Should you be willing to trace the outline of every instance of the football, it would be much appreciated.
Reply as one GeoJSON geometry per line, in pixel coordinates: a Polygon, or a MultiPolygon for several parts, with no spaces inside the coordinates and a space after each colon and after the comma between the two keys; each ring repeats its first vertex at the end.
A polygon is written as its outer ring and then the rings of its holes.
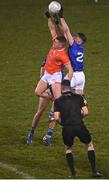
{"type": "Polygon", "coordinates": [[[61,4],[60,3],[56,1],[53,1],[49,4],[48,9],[50,14],[58,13],[61,9],[61,4]]]}

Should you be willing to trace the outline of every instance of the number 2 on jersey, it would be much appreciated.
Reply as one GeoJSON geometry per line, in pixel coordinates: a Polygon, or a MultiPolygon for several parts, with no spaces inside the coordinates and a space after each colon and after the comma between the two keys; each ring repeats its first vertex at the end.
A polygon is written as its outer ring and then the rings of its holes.
{"type": "Polygon", "coordinates": [[[77,62],[83,62],[83,53],[81,52],[79,52],[77,53],[78,57],[76,58],[77,62]]]}

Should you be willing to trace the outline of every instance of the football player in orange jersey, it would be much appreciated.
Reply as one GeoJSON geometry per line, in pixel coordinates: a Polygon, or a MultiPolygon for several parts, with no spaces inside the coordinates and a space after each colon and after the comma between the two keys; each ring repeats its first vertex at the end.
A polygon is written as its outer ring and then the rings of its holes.
{"type": "MultiPolygon", "coordinates": [[[[46,59],[46,63],[45,63],[43,68],[44,70],[44,74],[38,84],[35,90],[36,95],[40,96],[40,98],[38,110],[34,117],[33,116],[32,127],[28,134],[27,140],[27,144],[32,144],[34,131],[39,122],[40,118],[46,107],[49,101],[50,95],[49,91],[45,91],[47,88],[48,90],[49,84],[52,88],[52,91],[55,98],[59,98],[57,97],[61,96],[61,90],[62,72],[62,64],[65,64],[65,66],[68,70],[68,75],[69,81],[72,77],[73,71],[65,48],[66,44],[66,40],[64,36],[62,36],[60,30],[59,32],[59,28],[54,25],[51,18],[48,18],[48,26],[52,36],[53,44],[50,50],[46,59]]],[[[54,122],[52,122],[49,127],[54,128],[55,125],[54,122]]]]}
{"type": "Polygon", "coordinates": [[[73,71],[71,65],[66,49],[66,40],[64,36],[62,35],[58,35],[55,25],[50,17],[48,19],[48,26],[52,37],[53,43],[51,48],[48,54],[46,59],[46,63],[44,69],[45,67],[45,72],[43,76],[38,83],[36,88],[35,90],[35,94],[40,97],[49,98],[49,96],[47,92],[45,92],[49,85],[51,85],[53,93],[55,99],[61,96],[61,88],[62,74],[61,72],[62,64],[64,64],[66,69],[68,70],[68,78],[70,81],[73,75],[73,71]]]}
{"type": "MultiPolygon", "coordinates": [[[[32,144],[33,142],[34,134],[35,130],[37,127],[42,115],[43,115],[43,113],[45,110],[50,101],[50,99],[40,97],[39,99],[39,103],[38,106],[37,111],[34,116],[32,120],[31,128],[28,133],[27,140],[27,144],[32,144]]],[[[40,79],[44,74],[44,68],[46,61],[46,59],[43,59],[42,62],[40,72],[40,79]]],[[[47,89],[47,92],[49,92],[51,96],[50,90],[51,89],[47,89]]]]}

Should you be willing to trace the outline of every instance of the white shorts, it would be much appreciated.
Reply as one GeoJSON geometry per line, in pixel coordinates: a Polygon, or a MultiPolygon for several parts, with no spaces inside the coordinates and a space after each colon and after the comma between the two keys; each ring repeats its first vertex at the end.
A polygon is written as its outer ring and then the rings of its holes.
{"type": "Polygon", "coordinates": [[[57,83],[61,83],[62,81],[62,73],[60,72],[58,72],[51,74],[46,71],[45,72],[41,79],[45,82],[50,85],[57,83]]]}
{"type": "Polygon", "coordinates": [[[74,71],[73,76],[71,80],[71,86],[72,88],[77,90],[80,89],[80,90],[84,90],[85,82],[85,75],[83,71],[81,72],[75,72],[74,71]]]}

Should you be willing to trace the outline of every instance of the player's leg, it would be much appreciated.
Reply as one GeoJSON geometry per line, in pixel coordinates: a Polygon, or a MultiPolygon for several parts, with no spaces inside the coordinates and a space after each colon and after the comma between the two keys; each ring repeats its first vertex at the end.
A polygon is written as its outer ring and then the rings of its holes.
{"type": "Polygon", "coordinates": [[[74,165],[74,156],[72,151],[72,147],[65,146],[65,148],[66,160],[69,168],[71,172],[71,176],[76,177],[76,171],[74,165]]]}
{"type": "Polygon", "coordinates": [[[34,130],[37,126],[43,113],[45,110],[49,102],[49,100],[45,98],[40,98],[39,100],[39,104],[37,112],[34,116],[33,119],[32,124],[32,128],[34,128],[34,130]]]}
{"type": "Polygon", "coordinates": [[[43,79],[44,76],[43,76],[38,83],[36,89],[35,90],[35,94],[40,97],[47,98],[49,98],[49,96],[47,92],[44,91],[48,88],[48,85],[46,81],[44,80],[43,79]]]}
{"type": "Polygon", "coordinates": [[[54,132],[54,130],[56,126],[56,123],[53,119],[50,123],[49,121],[49,124],[46,135],[43,137],[44,144],[45,142],[46,144],[47,145],[51,145],[54,132]]]}
{"type": "Polygon", "coordinates": [[[65,151],[66,159],[68,166],[71,172],[71,176],[76,177],[76,173],[74,163],[74,158],[72,148],[73,143],[75,135],[74,128],[71,126],[65,126],[67,127],[63,127],[62,131],[62,135],[65,147],[65,151]]]}
{"type": "Polygon", "coordinates": [[[49,116],[49,125],[48,126],[46,135],[43,137],[43,141],[47,144],[45,145],[51,145],[53,135],[55,127],[56,127],[56,121],[54,119],[54,101],[52,104],[51,110],[49,116]]]}
{"type": "Polygon", "coordinates": [[[52,88],[53,94],[55,99],[59,98],[61,95],[61,82],[57,82],[53,84],[52,83],[52,88]]]}
{"type": "MultiPolygon", "coordinates": [[[[49,80],[48,81],[50,85],[51,83],[52,96],[53,94],[54,99],[55,99],[61,96],[61,89],[62,73],[60,72],[56,72],[58,73],[55,73],[52,75],[51,76],[49,80]]],[[[43,141],[46,142],[47,145],[51,145],[51,142],[54,130],[56,126],[56,123],[54,119],[54,104],[52,104],[51,113],[50,111],[51,117],[50,115],[50,119],[49,123],[50,122],[47,130],[47,134],[43,137],[43,141]]]]}
{"type": "Polygon", "coordinates": [[[79,132],[78,131],[78,136],[81,142],[83,142],[85,144],[87,148],[88,158],[91,168],[93,178],[94,177],[100,177],[103,175],[101,173],[97,171],[96,166],[96,159],[94,147],[92,141],[91,136],[88,130],[85,125],[82,125],[80,129],[78,130],[79,132]]]}
{"type": "MultiPolygon", "coordinates": [[[[49,123],[47,131],[47,134],[43,137],[43,141],[48,145],[51,145],[52,138],[53,136],[54,130],[56,126],[56,122],[54,118],[54,104],[53,102],[52,107],[50,113],[49,123]]],[[[52,84],[52,89],[53,95],[55,98],[55,99],[61,96],[61,83],[56,83],[52,84]]]]}
{"type": "Polygon", "coordinates": [[[85,76],[83,72],[77,72],[75,78],[76,76],[76,82],[75,93],[82,95],[84,95],[85,79],[85,76]]]}
{"type": "Polygon", "coordinates": [[[33,138],[34,132],[39,122],[42,115],[48,104],[49,100],[45,98],[40,98],[39,100],[39,104],[38,109],[36,113],[33,118],[32,122],[32,126],[28,134],[27,140],[27,144],[32,144],[33,140],[33,138]]]}
{"type": "Polygon", "coordinates": [[[92,172],[92,176],[96,178],[97,177],[102,177],[103,175],[101,173],[97,171],[96,166],[96,157],[94,147],[92,141],[90,143],[86,144],[88,155],[89,162],[91,167],[92,172]]]}
{"type": "Polygon", "coordinates": [[[58,72],[54,73],[51,77],[51,78],[50,82],[53,94],[54,98],[55,99],[60,97],[61,95],[61,87],[62,77],[62,73],[61,72],[58,72]]]}
{"type": "Polygon", "coordinates": [[[85,81],[85,76],[83,72],[74,72],[74,74],[71,80],[71,86],[73,90],[74,88],[75,93],[82,95],[84,95],[84,91],[85,81]]]}

